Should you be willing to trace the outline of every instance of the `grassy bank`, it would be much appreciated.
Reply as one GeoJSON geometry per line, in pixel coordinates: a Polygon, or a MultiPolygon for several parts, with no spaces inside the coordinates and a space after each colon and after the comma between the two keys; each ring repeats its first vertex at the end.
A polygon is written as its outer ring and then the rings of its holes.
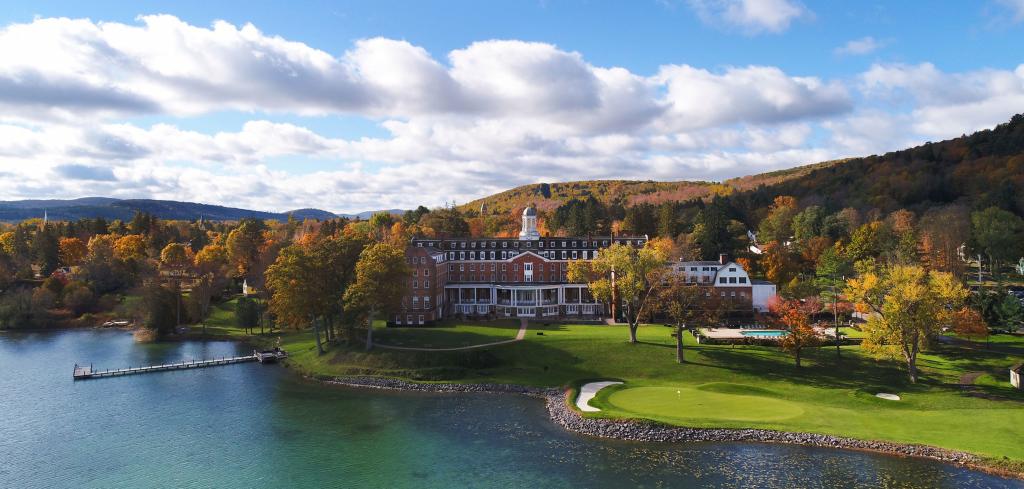
{"type": "MultiPolygon", "coordinates": [[[[923,379],[916,385],[908,382],[899,363],[869,359],[857,346],[844,346],[838,359],[832,346],[805,352],[804,368],[795,368],[790,356],[772,347],[716,345],[698,345],[687,335],[686,365],[676,364],[671,327],[650,325],[641,327],[638,344],[628,344],[625,326],[532,323],[524,341],[474,352],[401,352],[382,350],[364,351],[361,345],[328,345],[326,354],[318,356],[311,332],[292,332],[262,337],[259,341],[274,342],[278,336],[290,355],[289,365],[302,373],[319,376],[382,375],[423,381],[512,383],[539,386],[574,386],[587,379],[622,379],[625,385],[602,390],[592,404],[603,410],[590,416],[650,419],[676,426],[758,428],[820,433],[907,443],[918,443],[966,451],[1011,464],[1024,462],[1024,393],[1009,387],[1007,367],[1021,359],[1017,353],[1024,350],[1024,338],[1012,336],[994,337],[990,349],[983,344],[942,345],[920,358],[923,379]],[[901,401],[885,401],[874,396],[881,391],[901,395],[901,401]],[[965,376],[972,377],[969,388],[959,385],[965,376]]],[[[403,346],[459,346],[514,337],[516,325],[510,322],[460,324],[428,329],[377,329],[376,338],[385,343],[401,342],[403,346]]],[[[225,325],[208,328],[219,335],[244,336],[244,331],[225,325]]]]}

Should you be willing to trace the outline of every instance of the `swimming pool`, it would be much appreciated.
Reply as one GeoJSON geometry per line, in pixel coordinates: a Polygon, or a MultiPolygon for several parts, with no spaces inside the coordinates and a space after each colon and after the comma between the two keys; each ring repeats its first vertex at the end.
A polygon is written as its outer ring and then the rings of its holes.
{"type": "Polygon", "coordinates": [[[785,336],[788,332],[781,330],[744,330],[739,333],[744,336],[755,337],[778,337],[785,336]]]}

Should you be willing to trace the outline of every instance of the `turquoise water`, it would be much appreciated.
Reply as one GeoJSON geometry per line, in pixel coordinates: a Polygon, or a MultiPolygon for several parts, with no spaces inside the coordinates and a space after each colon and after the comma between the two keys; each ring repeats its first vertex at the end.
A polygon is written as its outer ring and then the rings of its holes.
{"type": "Polygon", "coordinates": [[[745,336],[764,337],[779,337],[787,335],[786,331],[774,330],[752,331],[754,330],[745,330],[740,333],[745,336]]]}
{"type": "Polygon", "coordinates": [[[506,488],[745,487],[917,487],[922,488],[1021,487],[1020,483],[929,461],[905,459],[858,452],[775,445],[714,443],[676,445],[631,443],[593,439],[568,433],[549,422],[540,401],[514,395],[412,394],[333,388],[301,381],[281,367],[246,364],[75,382],[70,379],[74,362],[93,362],[98,369],[240,354],[245,348],[229,342],[191,342],[161,345],[137,345],[122,331],[78,331],[47,334],[0,334],[0,488],[235,488],[264,487],[420,488],[497,487],[506,488]]]}

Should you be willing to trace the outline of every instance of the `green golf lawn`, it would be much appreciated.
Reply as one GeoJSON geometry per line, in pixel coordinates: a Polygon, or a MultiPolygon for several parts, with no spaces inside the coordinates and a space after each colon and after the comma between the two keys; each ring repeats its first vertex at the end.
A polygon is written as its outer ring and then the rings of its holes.
{"type": "Polygon", "coordinates": [[[514,339],[519,329],[519,320],[495,320],[493,321],[446,321],[430,327],[418,327],[380,328],[375,329],[374,339],[375,343],[393,346],[427,348],[447,348],[471,346],[514,339]]]}
{"type": "Polygon", "coordinates": [[[703,419],[737,421],[776,421],[803,415],[804,409],[798,404],[757,394],[758,390],[738,384],[731,384],[738,392],[748,391],[749,394],[715,392],[712,388],[729,384],[704,384],[695,388],[675,387],[641,387],[620,389],[607,396],[607,403],[623,411],[632,412],[639,415],[651,415],[684,422],[695,419],[703,419]]]}

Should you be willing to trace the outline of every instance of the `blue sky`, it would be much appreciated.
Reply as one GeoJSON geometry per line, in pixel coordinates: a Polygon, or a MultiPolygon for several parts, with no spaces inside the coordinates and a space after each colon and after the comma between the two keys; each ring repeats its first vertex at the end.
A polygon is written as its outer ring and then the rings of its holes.
{"type": "Polygon", "coordinates": [[[881,152],[989,127],[1024,109],[1024,0],[964,2],[799,2],[795,0],[662,0],[619,2],[549,0],[494,2],[225,2],[9,2],[0,6],[0,47],[21,54],[0,63],[0,88],[9,82],[11,97],[0,102],[0,172],[19,177],[0,184],[0,199],[105,195],[182,199],[276,210],[305,206],[347,211],[463,201],[518,184],[586,178],[721,179],[839,157],[881,152]],[[113,175],[103,179],[76,179],[76,175],[113,175]],[[101,172],[70,171],[101,166],[101,172]]]}

